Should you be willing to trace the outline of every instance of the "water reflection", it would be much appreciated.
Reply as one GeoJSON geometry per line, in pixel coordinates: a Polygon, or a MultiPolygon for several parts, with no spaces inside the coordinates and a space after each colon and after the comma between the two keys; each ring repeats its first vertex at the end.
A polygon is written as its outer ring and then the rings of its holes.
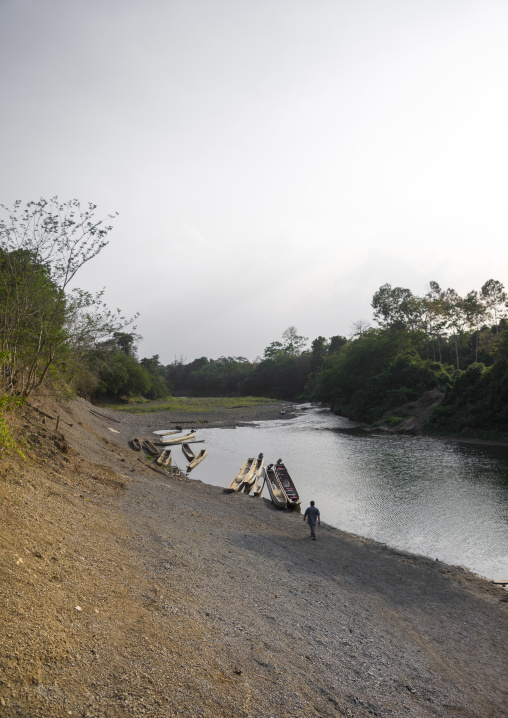
{"type": "Polygon", "coordinates": [[[207,459],[192,472],[192,477],[214,485],[227,486],[247,457],[263,452],[267,463],[283,458],[297,485],[305,506],[313,498],[321,510],[325,522],[350,532],[375,539],[392,546],[460,565],[491,578],[508,578],[508,452],[507,448],[465,444],[437,439],[372,434],[356,429],[354,424],[325,410],[313,408],[300,414],[296,419],[264,422],[255,427],[200,430],[200,438],[206,439],[207,459]]]}

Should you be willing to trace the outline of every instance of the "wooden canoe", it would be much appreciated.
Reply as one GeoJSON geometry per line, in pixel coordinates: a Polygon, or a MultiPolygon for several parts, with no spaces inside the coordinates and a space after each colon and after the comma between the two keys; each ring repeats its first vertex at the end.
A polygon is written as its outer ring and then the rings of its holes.
{"type": "Polygon", "coordinates": [[[171,466],[171,449],[164,449],[160,454],[160,455],[157,460],[157,464],[164,466],[171,466]]]}
{"type": "Polygon", "coordinates": [[[141,451],[141,443],[139,439],[137,438],[133,438],[131,441],[132,448],[136,451],[141,451]]]}
{"type": "Polygon", "coordinates": [[[207,454],[207,450],[202,448],[194,458],[189,464],[187,467],[187,471],[190,471],[196,466],[205,458],[207,454]]]}
{"type": "Polygon", "coordinates": [[[159,451],[154,445],[151,441],[145,439],[142,443],[142,447],[150,454],[154,456],[159,456],[159,451]]]}
{"type": "Polygon", "coordinates": [[[188,444],[189,443],[183,443],[182,446],[182,450],[185,456],[189,462],[192,462],[195,457],[195,455],[193,451],[188,444]]]}
{"type": "Polygon", "coordinates": [[[255,462],[255,467],[251,477],[245,480],[243,486],[244,493],[249,494],[251,490],[253,490],[255,485],[257,485],[257,478],[263,466],[263,455],[261,452],[255,462]]]}
{"type": "Polygon", "coordinates": [[[261,496],[265,482],[266,478],[266,470],[263,465],[257,475],[256,481],[253,490],[253,496],[257,497],[261,496]]]}
{"type": "Polygon", "coordinates": [[[282,509],[287,507],[287,497],[272,463],[266,469],[266,482],[273,504],[278,508],[282,509]]]}
{"type": "Polygon", "coordinates": [[[163,437],[160,438],[160,442],[163,444],[175,444],[187,442],[195,437],[195,432],[191,432],[183,436],[167,439],[163,437]]]}
{"type": "Polygon", "coordinates": [[[256,464],[256,459],[252,458],[248,458],[242,466],[240,470],[226,490],[230,492],[239,491],[243,485],[245,481],[250,479],[252,475],[255,470],[256,464]]]}
{"type": "Polygon", "coordinates": [[[299,507],[301,503],[301,499],[293,481],[287,469],[280,458],[273,467],[278,477],[286,495],[288,508],[295,508],[299,507]]]}
{"type": "Polygon", "coordinates": [[[170,435],[180,433],[182,429],[178,429],[176,430],[159,430],[153,431],[153,434],[157,435],[158,437],[170,435]]]}

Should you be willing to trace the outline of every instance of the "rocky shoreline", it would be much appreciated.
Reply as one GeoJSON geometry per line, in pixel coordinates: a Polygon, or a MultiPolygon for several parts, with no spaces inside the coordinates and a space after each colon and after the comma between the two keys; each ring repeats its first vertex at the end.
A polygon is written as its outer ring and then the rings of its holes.
{"type": "MultiPolygon", "coordinates": [[[[131,434],[161,423],[160,417],[121,414],[97,408],[98,417],[83,400],[76,400],[66,408],[48,406],[48,413],[60,413],[60,431],[33,412],[26,415],[24,429],[31,442],[25,463],[12,457],[3,465],[0,486],[3,519],[0,529],[0,637],[0,715],[5,716],[161,716],[273,718],[291,716],[428,716],[495,717],[508,715],[508,604],[505,590],[462,569],[398,551],[323,524],[317,542],[310,541],[300,515],[275,510],[269,502],[186,479],[184,475],[153,471],[127,447],[131,434]]],[[[261,417],[243,414],[208,417],[208,426],[277,418],[281,410],[274,406],[261,417]]]]}

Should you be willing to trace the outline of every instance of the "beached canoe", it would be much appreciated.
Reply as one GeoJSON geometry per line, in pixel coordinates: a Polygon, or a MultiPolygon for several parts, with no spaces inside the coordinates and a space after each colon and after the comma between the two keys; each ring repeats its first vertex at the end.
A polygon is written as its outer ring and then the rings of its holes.
{"type": "Polygon", "coordinates": [[[195,437],[196,432],[191,432],[183,436],[166,439],[163,435],[159,440],[161,444],[175,444],[187,442],[195,437]]]}
{"type": "Polygon", "coordinates": [[[257,497],[261,496],[265,482],[266,478],[266,470],[263,465],[258,473],[255,484],[253,488],[253,496],[257,497]]]}
{"type": "Polygon", "coordinates": [[[164,449],[160,454],[160,455],[157,460],[157,464],[164,466],[171,466],[171,449],[164,449]]]}
{"type": "Polygon", "coordinates": [[[192,460],[187,467],[187,471],[190,471],[196,466],[205,458],[207,454],[207,449],[203,449],[198,452],[198,454],[192,460]]]}
{"type": "Polygon", "coordinates": [[[193,451],[187,443],[183,443],[182,446],[182,450],[185,456],[190,463],[195,457],[195,455],[193,451]]]}
{"type": "Polygon", "coordinates": [[[293,481],[287,469],[280,458],[273,467],[281,483],[287,498],[287,507],[295,509],[301,505],[301,499],[293,481]]]}
{"type": "Polygon", "coordinates": [[[250,479],[255,470],[257,460],[253,458],[248,458],[244,463],[240,470],[226,490],[230,492],[239,491],[242,487],[245,481],[250,479]]]}
{"type": "Polygon", "coordinates": [[[137,438],[133,438],[131,441],[132,448],[136,451],[141,451],[141,443],[139,439],[137,438]]]}
{"type": "Polygon", "coordinates": [[[261,452],[255,462],[255,467],[251,477],[245,480],[243,486],[244,493],[249,494],[251,490],[253,490],[255,485],[257,485],[257,478],[263,466],[263,455],[261,452]]]}
{"type": "Polygon", "coordinates": [[[153,434],[157,435],[158,437],[171,435],[174,434],[181,433],[182,429],[180,428],[181,429],[171,430],[159,430],[153,431],[153,434]]]}
{"type": "Polygon", "coordinates": [[[154,456],[159,456],[159,451],[151,441],[145,439],[142,443],[142,447],[150,454],[154,456]]]}
{"type": "Polygon", "coordinates": [[[266,482],[272,501],[276,507],[281,509],[287,507],[287,496],[272,463],[266,469],[266,482]]]}

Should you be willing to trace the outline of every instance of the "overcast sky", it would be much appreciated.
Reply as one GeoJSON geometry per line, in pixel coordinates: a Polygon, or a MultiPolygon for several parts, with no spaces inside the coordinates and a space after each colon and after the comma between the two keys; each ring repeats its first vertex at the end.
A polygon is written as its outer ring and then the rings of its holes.
{"type": "Polygon", "coordinates": [[[106,287],[106,303],[130,315],[139,311],[140,358],[158,353],[163,364],[178,358],[241,356],[254,359],[291,324],[310,339],[350,333],[353,321],[372,318],[371,297],[384,282],[424,294],[431,279],[465,294],[493,277],[508,287],[508,1],[502,0],[111,0],[0,0],[0,204],[56,196],[96,202],[100,216],[119,211],[108,247],[77,276],[77,285],[92,291],[106,287]]]}

